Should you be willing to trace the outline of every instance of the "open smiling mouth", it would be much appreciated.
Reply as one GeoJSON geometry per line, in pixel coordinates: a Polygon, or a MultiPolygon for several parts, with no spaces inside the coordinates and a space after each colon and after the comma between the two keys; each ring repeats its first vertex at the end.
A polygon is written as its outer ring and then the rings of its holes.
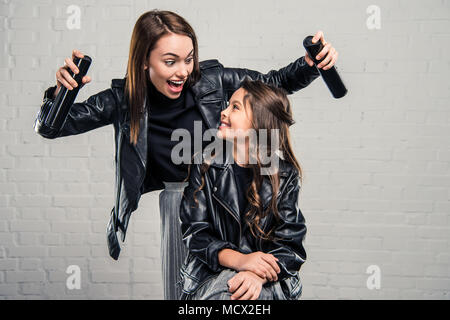
{"type": "Polygon", "coordinates": [[[171,86],[179,88],[180,87],[183,85],[184,81],[180,80],[182,81],[176,81],[168,80],[167,83],[171,86]]]}

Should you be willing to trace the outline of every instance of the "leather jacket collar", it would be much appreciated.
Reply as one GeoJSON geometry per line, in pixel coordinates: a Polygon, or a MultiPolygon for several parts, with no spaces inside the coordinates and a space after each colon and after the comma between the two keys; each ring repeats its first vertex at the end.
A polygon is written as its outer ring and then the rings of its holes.
{"type": "MultiPolygon", "coordinates": [[[[231,164],[235,161],[231,152],[225,152],[208,160],[211,167],[218,170],[217,177],[212,186],[213,196],[220,202],[233,214],[237,221],[240,221],[238,198],[229,190],[237,190],[236,182],[234,178],[234,169],[231,164]]],[[[277,153],[276,159],[280,180],[280,186],[278,196],[280,195],[285,178],[292,173],[292,166],[288,165],[281,156],[277,153]]],[[[272,187],[269,179],[267,176],[263,176],[263,180],[260,192],[263,206],[263,209],[266,209],[270,203],[272,196],[272,187]]]]}
{"type": "MultiPolygon", "coordinates": [[[[184,191],[184,196],[181,204],[180,215],[182,222],[183,239],[188,247],[189,253],[181,270],[184,299],[193,294],[208,279],[214,276],[224,268],[218,263],[218,253],[221,249],[228,248],[246,253],[260,251],[274,254],[280,261],[281,272],[278,279],[284,282],[282,286],[287,298],[297,298],[301,292],[301,284],[298,271],[306,256],[302,243],[306,230],[303,217],[297,205],[299,188],[297,171],[294,166],[279,157],[279,168],[280,184],[277,196],[277,205],[280,217],[277,223],[272,214],[262,218],[259,226],[266,232],[274,226],[276,236],[281,237],[284,241],[275,242],[262,240],[253,236],[242,221],[239,212],[237,189],[232,163],[234,160],[230,151],[225,153],[206,160],[210,165],[205,174],[201,174],[199,165],[192,165],[188,187],[184,191]],[[203,178],[205,183],[201,193],[197,195],[197,205],[193,200],[194,191],[198,189],[203,178]]],[[[272,198],[272,186],[268,177],[264,176],[259,194],[264,210],[268,207],[272,198]]]]}

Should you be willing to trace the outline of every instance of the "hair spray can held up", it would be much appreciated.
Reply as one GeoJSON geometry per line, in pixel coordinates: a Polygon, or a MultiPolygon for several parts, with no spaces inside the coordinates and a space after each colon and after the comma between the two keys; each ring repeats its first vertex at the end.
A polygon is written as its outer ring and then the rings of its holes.
{"type": "Polygon", "coordinates": [[[79,90],[82,85],[82,78],[86,75],[92,61],[90,57],[85,55],[82,59],[75,57],[73,61],[79,70],[79,74],[74,74],[70,69],[68,70],[70,74],[74,79],[77,82],[78,86],[70,90],[63,86],[61,88],[44,121],[44,124],[50,128],[61,128],[79,91],[79,90]]]}
{"type": "MultiPolygon", "coordinates": [[[[340,98],[346,95],[347,90],[344,84],[335,67],[334,66],[327,70],[323,70],[322,68],[317,68],[322,77],[332,94],[334,98],[340,98]]],[[[323,44],[319,41],[315,43],[312,43],[313,36],[309,36],[304,39],[303,44],[304,47],[308,53],[309,57],[313,60],[316,66],[326,57],[324,57],[320,60],[315,59],[317,55],[323,48],[323,44]]]]}

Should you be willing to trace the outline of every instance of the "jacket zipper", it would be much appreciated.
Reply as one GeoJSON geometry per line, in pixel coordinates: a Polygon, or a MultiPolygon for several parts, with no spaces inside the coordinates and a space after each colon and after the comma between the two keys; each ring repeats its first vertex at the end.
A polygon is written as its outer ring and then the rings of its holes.
{"type": "MultiPolygon", "coordinates": [[[[136,146],[132,145],[131,144],[131,148],[136,155],[140,161],[140,164],[143,169],[144,167],[144,172],[147,170],[146,165],[144,165],[144,162],[136,148],[136,146]]],[[[146,173],[144,173],[145,174],[141,176],[138,185],[141,186],[142,186],[142,184],[145,179],[146,173]]],[[[127,129],[122,127],[121,130],[122,131],[126,133],[127,133],[127,129]]],[[[125,134],[126,137],[129,138],[128,134],[125,134]]],[[[123,132],[122,134],[124,134],[123,132]]],[[[121,140],[122,142],[122,139],[121,140]]]]}
{"type": "Polygon", "coordinates": [[[225,208],[238,223],[239,225],[239,242],[240,244],[242,233],[241,223],[235,216],[229,208],[213,193],[212,196],[225,208]]]}

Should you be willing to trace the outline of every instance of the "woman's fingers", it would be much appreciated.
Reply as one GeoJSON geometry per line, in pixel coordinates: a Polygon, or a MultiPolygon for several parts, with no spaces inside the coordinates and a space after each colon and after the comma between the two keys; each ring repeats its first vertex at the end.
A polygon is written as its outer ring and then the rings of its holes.
{"type": "Polygon", "coordinates": [[[73,73],[77,74],[79,73],[79,69],[78,68],[70,58],[66,58],[65,61],[65,66],[69,68],[70,68],[70,71],[71,69],[73,73]]]}
{"type": "Polygon", "coordinates": [[[72,60],[76,57],[80,58],[84,58],[84,54],[83,54],[78,50],[74,49],[72,53],[72,60]]]}
{"type": "Polygon", "coordinates": [[[324,40],[323,32],[320,29],[314,36],[312,39],[312,43],[315,43],[320,40],[323,44],[324,40]]]}
{"type": "Polygon", "coordinates": [[[90,82],[91,82],[91,80],[90,76],[84,76],[82,80],[82,84],[86,84],[90,82]]]}
{"type": "MultiPolygon", "coordinates": [[[[83,58],[84,54],[77,50],[72,50],[72,59],[68,58],[64,59],[64,67],[62,67],[56,72],[57,88],[58,93],[61,85],[62,85],[68,89],[71,90],[79,85],[77,83],[70,74],[68,70],[71,70],[75,74],[79,74],[79,69],[73,61],[75,57],[79,58],[83,58]]],[[[82,80],[82,85],[90,82],[92,78],[85,76],[82,80]]]]}
{"type": "Polygon", "coordinates": [[[317,57],[319,57],[318,60],[322,59],[322,57],[326,57],[319,63],[318,68],[321,68],[326,65],[331,61],[334,48],[332,48],[331,43],[327,43],[320,53],[319,53],[317,57]]]}
{"type": "Polygon", "coordinates": [[[63,71],[67,72],[68,71],[63,68],[60,68],[57,73],[56,76],[57,81],[62,85],[68,89],[71,90],[73,89],[72,85],[67,81],[63,75],[63,71]]]}
{"type": "Polygon", "coordinates": [[[323,70],[327,70],[331,68],[334,64],[335,66],[336,61],[338,57],[338,53],[336,50],[333,55],[333,57],[330,63],[323,68],[323,70]]]}
{"type": "Polygon", "coordinates": [[[310,67],[313,67],[314,63],[310,57],[309,56],[307,52],[305,54],[305,59],[307,63],[310,67]]]}
{"type": "Polygon", "coordinates": [[[68,71],[67,69],[63,68],[61,70],[61,74],[64,79],[74,88],[78,86],[77,82],[75,80],[68,71]]]}
{"type": "Polygon", "coordinates": [[[331,61],[333,57],[335,50],[332,46],[329,50],[327,55],[323,61],[319,64],[321,68],[322,68],[328,65],[331,61]]]}

